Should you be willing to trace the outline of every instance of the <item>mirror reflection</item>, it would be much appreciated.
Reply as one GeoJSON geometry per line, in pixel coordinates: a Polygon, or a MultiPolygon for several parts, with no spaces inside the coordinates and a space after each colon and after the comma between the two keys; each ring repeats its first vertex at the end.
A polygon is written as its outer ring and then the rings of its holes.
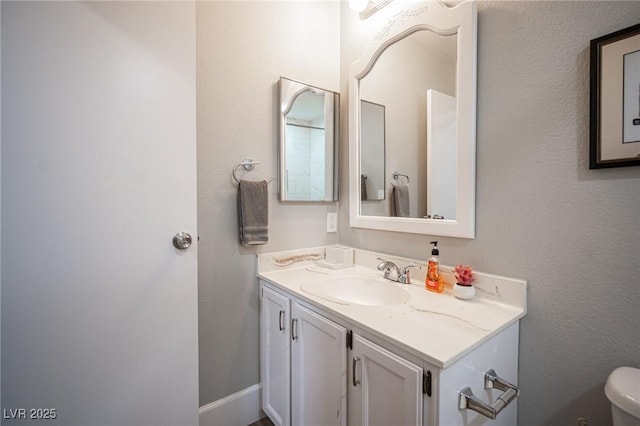
{"type": "MultiPolygon", "coordinates": [[[[361,176],[361,191],[360,193],[362,201],[376,201],[385,199],[385,107],[382,105],[362,100],[360,103],[361,123],[362,128],[361,137],[361,166],[360,170],[361,176]]],[[[364,214],[375,214],[375,208],[380,204],[376,203],[363,203],[362,208],[364,214]],[[371,212],[367,212],[368,205],[372,207],[371,212]]]]}
{"type": "Polygon", "coordinates": [[[456,80],[457,34],[442,35],[426,30],[418,30],[390,45],[379,57],[369,72],[358,83],[361,102],[360,121],[361,154],[360,165],[362,183],[361,190],[360,214],[366,216],[388,216],[456,220],[456,178],[457,174],[456,151],[457,143],[456,80]],[[378,119],[372,119],[376,106],[378,119]],[[382,137],[373,138],[376,133],[382,137]]]}
{"type": "Polygon", "coordinates": [[[281,201],[337,201],[337,153],[338,115],[337,110],[339,103],[337,93],[321,89],[282,77],[280,81],[280,126],[279,157],[280,166],[279,197],[281,201]]]}

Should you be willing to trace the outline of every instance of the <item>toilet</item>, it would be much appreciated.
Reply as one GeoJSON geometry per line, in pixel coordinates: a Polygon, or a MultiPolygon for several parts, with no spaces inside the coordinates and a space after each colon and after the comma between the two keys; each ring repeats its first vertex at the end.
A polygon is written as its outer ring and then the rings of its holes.
{"type": "Polygon", "coordinates": [[[610,374],[605,385],[605,394],[611,403],[613,426],[640,426],[640,369],[629,367],[619,367],[610,374]]]}

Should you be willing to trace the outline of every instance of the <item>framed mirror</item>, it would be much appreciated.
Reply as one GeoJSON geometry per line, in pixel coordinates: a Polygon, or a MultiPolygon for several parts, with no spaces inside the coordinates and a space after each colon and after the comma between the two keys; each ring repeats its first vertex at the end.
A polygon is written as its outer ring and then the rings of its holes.
{"type": "Polygon", "coordinates": [[[279,82],[279,177],[278,184],[280,201],[313,202],[324,202],[337,201],[338,197],[337,167],[339,120],[339,94],[282,77],[279,82]]]}
{"type": "Polygon", "coordinates": [[[471,1],[450,6],[442,1],[428,1],[409,4],[391,4],[390,18],[372,37],[359,60],[351,64],[349,76],[350,223],[352,227],[467,238],[475,237],[476,91],[476,3],[471,1]],[[381,193],[373,201],[369,181],[371,135],[383,131],[384,148],[379,163],[384,174],[381,193]],[[371,119],[371,105],[383,105],[382,125],[371,119]]]}

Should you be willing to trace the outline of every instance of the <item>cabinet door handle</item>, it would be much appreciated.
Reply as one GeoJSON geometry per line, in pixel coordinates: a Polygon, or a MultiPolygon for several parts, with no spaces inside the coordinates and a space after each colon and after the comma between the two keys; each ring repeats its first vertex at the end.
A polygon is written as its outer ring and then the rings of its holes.
{"type": "Polygon", "coordinates": [[[293,341],[296,341],[298,339],[297,330],[296,331],[297,326],[297,322],[298,320],[294,318],[295,319],[292,319],[291,333],[291,337],[293,341]]]}
{"type": "Polygon", "coordinates": [[[284,310],[280,310],[279,313],[279,331],[284,331],[284,316],[285,312],[284,310]]]}
{"type": "Polygon", "coordinates": [[[356,377],[356,366],[358,361],[360,361],[360,358],[358,357],[354,357],[352,361],[352,383],[355,388],[359,383],[360,385],[360,380],[357,380],[356,377]]]}

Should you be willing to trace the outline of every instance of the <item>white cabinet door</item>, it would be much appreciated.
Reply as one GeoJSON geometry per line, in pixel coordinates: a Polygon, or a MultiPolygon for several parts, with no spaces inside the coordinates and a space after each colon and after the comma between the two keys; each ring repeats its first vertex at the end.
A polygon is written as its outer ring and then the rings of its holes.
{"type": "Polygon", "coordinates": [[[291,332],[292,342],[291,350],[292,362],[292,424],[303,426],[346,426],[346,329],[294,302],[292,309],[292,328],[291,332]]]}
{"type": "Polygon", "coordinates": [[[290,426],[290,346],[289,331],[290,305],[289,298],[264,286],[261,305],[261,372],[262,394],[262,408],[276,426],[290,426]]]}
{"type": "Polygon", "coordinates": [[[422,390],[422,368],[405,360],[360,336],[354,334],[352,354],[349,371],[349,424],[367,426],[418,426],[422,424],[423,397],[422,390]]]}

